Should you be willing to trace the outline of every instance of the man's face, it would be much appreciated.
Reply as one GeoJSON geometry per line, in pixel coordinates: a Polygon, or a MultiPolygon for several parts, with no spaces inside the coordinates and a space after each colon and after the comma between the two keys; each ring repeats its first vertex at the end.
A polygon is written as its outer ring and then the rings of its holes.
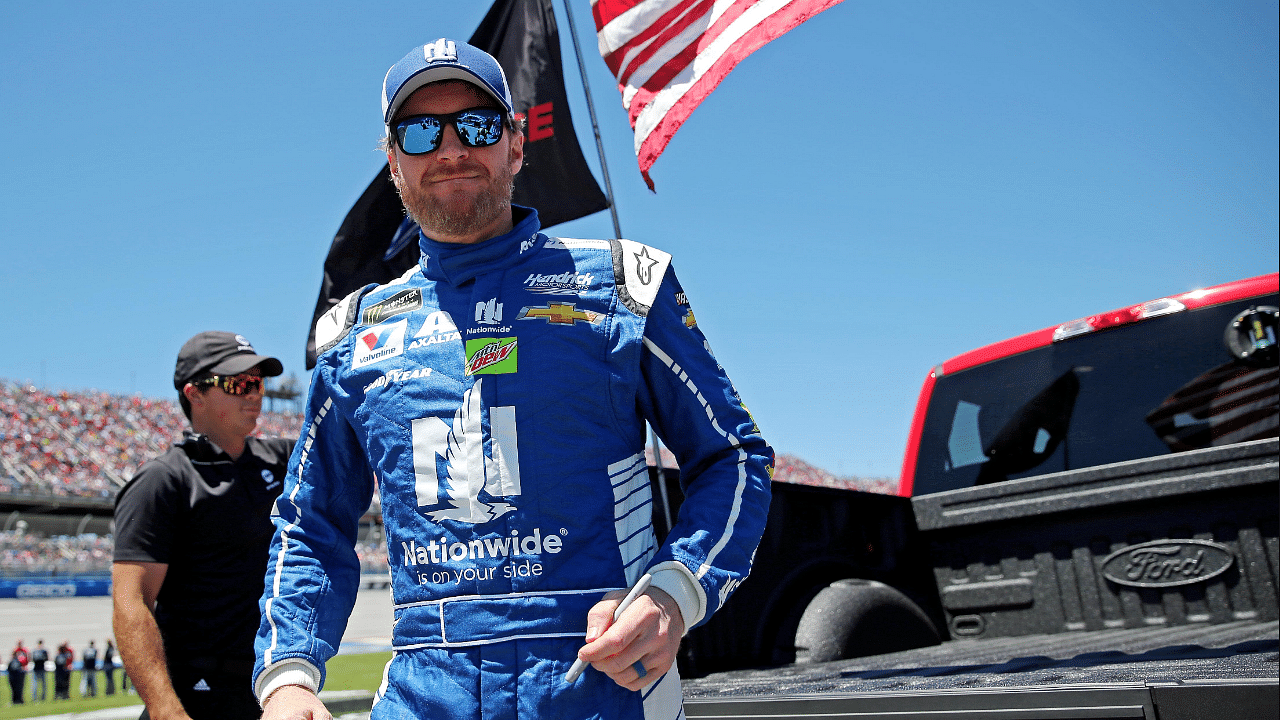
{"type": "MultiPolygon", "coordinates": [[[[432,238],[443,242],[474,243],[500,234],[509,228],[513,177],[523,162],[523,136],[506,128],[500,141],[492,146],[471,148],[461,142],[452,123],[443,129],[440,145],[435,151],[421,155],[406,155],[393,141],[388,156],[393,178],[408,213],[432,238]]],[[[422,114],[444,114],[477,107],[496,107],[494,101],[473,85],[458,80],[429,84],[416,91],[398,111],[396,119],[422,114]]]]}
{"type": "MultiPolygon", "coordinates": [[[[206,427],[205,432],[219,427],[218,432],[245,438],[254,432],[260,414],[263,395],[261,388],[241,395],[231,395],[215,385],[198,390],[200,401],[192,398],[193,420],[198,412],[206,427]]],[[[242,374],[261,378],[261,369],[254,367],[242,374]]]]}

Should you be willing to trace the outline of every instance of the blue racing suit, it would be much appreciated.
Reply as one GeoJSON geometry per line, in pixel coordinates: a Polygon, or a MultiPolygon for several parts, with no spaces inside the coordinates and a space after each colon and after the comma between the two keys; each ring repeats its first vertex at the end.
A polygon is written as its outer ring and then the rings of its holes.
{"type": "Polygon", "coordinates": [[[640,692],[630,692],[591,668],[570,685],[563,678],[584,641],[587,611],[608,591],[628,587],[646,572],[678,602],[687,628],[711,616],[746,577],[767,516],[773,456],[698,327],[666,253],[636,242],[558,239],[540,233],[536,211],[515,207],[512,232],[475,245],[443,245],[423,236],[420,265],[388,285],[365,287],[338,304],[317,323],[318,357],[302,431],[277,508],[256,651],[255,690],[261,698],[282,684],[323,685],[324,664],[336,651],[354,602],[360,571],[354,548],[359,521],[378,486],[388,547],[394,608],[393,653],[371,718],[531,718],[637,720],[682,718],[680,683],[675,667],[640,692]],[[651,523],[652,501],[644,451],[646,419],[676,456],[686,497],[673,530],[659,546],[651,523]]]}

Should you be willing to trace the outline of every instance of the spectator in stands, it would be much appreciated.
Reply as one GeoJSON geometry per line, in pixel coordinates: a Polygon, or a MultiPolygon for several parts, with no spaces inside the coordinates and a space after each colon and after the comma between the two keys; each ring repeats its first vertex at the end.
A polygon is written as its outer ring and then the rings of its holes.
{"type": "Polygon", "coordinates": [[[70,700],[70,678],[74,663],[74,654],[69,645],[69,641],[65,641],[59,647],[54,660],[55,665],[54,680],[54,699],[70,700]]]}
{"type": "Polygon", "coordinates": [[[96,697],[97,691],[97,671],[98,653],[93,640],[90,640],[88,646],[82,654],[82,677],[84,681],[83,697],[96,697]]]}
{"type": "Polygon", "coordinates": [[[112,638],[107,638],[103,654],[102,662],[105,678],[105,695],[113,695],[115,692],[115,661],[116,655],[115,648],[112,638]]]}
{"type": "Polygon", "coordinates": [[[258,718],[261,713],[249,681],[254,659],[254,638],[260,619],[258,607],[273,528],[269,516],[282,487],[286,465],[294,443],[293,439],[252,437],[261,411],[263,378],[283,373],[278,359],[258,355],[244,337],[225,332],[203,332],[190,339],[179,351],[173,381],[192,431],[164,455],[144,465],[118,495],[115,514],[116,530],[113,575],[114,628],[127,673],[147,707],[143,717],[230,720],[258,718]]]}
{"type": "Polygon", "coordinates": [[[31,653],[33,679],[33,701],[47,701],[46,664],[50,658],[41,638],[31,653]]]}

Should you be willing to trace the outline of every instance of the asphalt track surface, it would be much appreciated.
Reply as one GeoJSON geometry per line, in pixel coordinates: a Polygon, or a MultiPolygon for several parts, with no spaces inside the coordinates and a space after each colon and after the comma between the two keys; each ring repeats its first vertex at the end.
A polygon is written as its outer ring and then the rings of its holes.
{"type": "MultiPolygon", "coordinates": [[[[78,659],[92,638],[100,651],[108,637],[113,637],[111,626],[111,602],[109,597],[92,597],[9,599],[0,600],[0,649],[7,659],[19,638],[29,648],[34,647],[37,640],[43,639],[51,654],[64,641],[69,641],[78,659]]],[[[392,603],[388,589],[365,589],[360,591],[339,652],[343,654],[389,651],[391,644],[390,636],[392,603]]]]}

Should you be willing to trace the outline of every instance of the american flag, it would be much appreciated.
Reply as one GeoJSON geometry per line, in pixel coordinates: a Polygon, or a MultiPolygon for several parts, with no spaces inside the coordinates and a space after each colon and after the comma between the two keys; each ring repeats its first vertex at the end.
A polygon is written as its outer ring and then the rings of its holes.
{"type": "Polygon", "coordinates": [[[592,0],[600,52],[616,78],[635,133],[635,149],[642,174],[651,191],[654,187],[648,171],[682,123],[744,57],[841,0],[592,0]]]}

